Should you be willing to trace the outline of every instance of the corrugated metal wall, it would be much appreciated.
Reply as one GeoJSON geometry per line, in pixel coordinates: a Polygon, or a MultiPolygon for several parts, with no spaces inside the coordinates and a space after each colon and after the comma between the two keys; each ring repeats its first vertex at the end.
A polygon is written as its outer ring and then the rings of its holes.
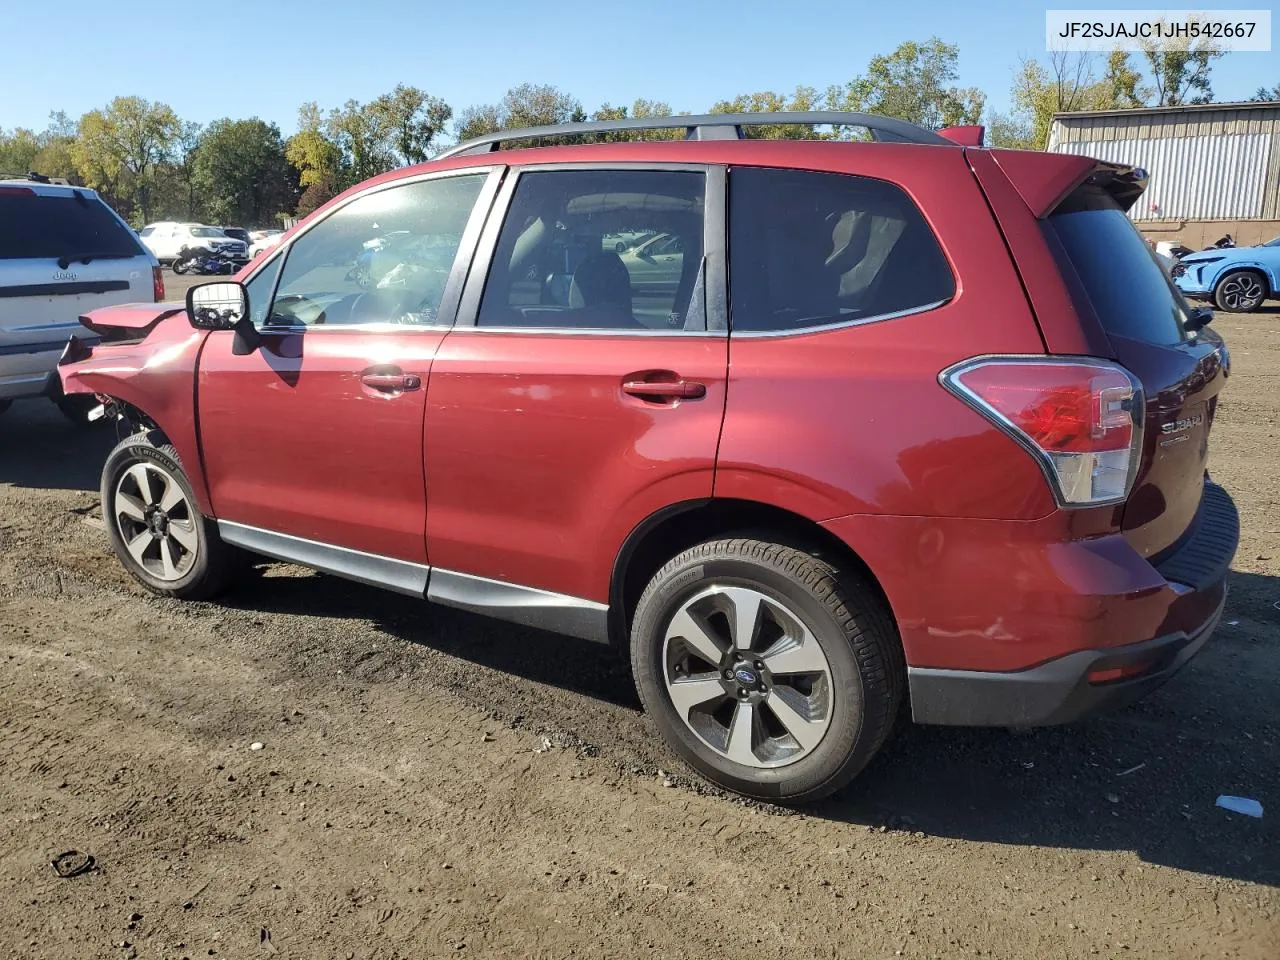
{"type": "Polygon", "coordinates": [[[1215,137],[1185,137],[1158,139],[1079,140],[1061,144],[1058,151],[1143,167],[1152,175],[1148,189],[1130,213],[1135,221],[1181,219],[1258,219],[1263,217],[1263,196],[1272,138],[1264,134],[1238,134],[1215,137]]]}
{"type": "Polygon", "coordinates": [[[1151,173],[1152,180],[1144,199],[1129,213],[1136,220],[1280,219],[1280,105],[1259,107],[1138,111],[1058,117],[1052,123],[1048,149],[1142,166],[1151,173]]]}

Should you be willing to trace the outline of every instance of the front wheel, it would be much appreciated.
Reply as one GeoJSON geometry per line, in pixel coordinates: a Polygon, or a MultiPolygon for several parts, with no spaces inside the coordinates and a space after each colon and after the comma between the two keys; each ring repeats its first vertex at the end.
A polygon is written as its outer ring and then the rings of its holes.
{"type": "Polygon", "coordinates": [[[173,272],[178,275],[184,275],[188,270],[191,262],[183,259],[178,259],[173,262],[172,267],[173,272]]]}
{"type": "Polygon", "coordinates": [[[697,771],[724,788],[751,797],[786,803],[812,802],[840,789],[868,764],[890,734],[905,682],[900,642],[879,595],[856,575],[792,547],[747,538],[704,543],[677,556],[655,575],[637,604],[631,636],[632,665],[640,698],[665,741],[697,771]]]}
{"type": "Polygon", "coordinates": [[[215,523],[201,514],[175,449],[156,434],[139,433],[122,441],[107,457],[100,486],[103,516],[113,550],[130,574],[151,592],[188,601],[206,599],[223,590],[237,570],[235,549],[221,542],[215,523]]]}
{"type": "Polygon", "coordinates": [[[1267,291],[1265,281],[1258,273],[1248,270],[1237,270],[1226,274],[1214,288],[1214,301],[1218,309],[1229,312],[1252,312],[1257,310],[1265,300],[1267,291]]]}

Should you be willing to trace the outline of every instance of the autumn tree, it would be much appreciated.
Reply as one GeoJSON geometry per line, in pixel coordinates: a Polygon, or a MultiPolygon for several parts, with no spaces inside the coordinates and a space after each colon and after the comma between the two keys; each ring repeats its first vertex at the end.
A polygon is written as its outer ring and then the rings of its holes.
{"type": "Polygon", "coordinates": [[[158,167],[170,159],[174,145],[181,131],[179,119],[167,104],[150,102],[140,97],[116,97],[105,109],[91,111],[82,117],[79,124],[79,134],[71,151],[77,168],[89,186],[97,188],[117,203],[130,202],[135,205],[142,220],[147,220],[158,167]]]}

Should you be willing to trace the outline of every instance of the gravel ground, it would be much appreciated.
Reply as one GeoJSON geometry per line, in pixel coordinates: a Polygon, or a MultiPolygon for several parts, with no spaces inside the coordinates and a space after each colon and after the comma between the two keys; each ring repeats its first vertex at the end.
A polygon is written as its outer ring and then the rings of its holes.
{"type": "Polygon", "coordinates": [[[0,419],[0,957],[594,957],[1249,957],[1280,957],[1280,609],[1280,426],[1280,312],[1214,321],[1230,341],[1235,367],[1214,433],[1211,469],[1239,501],[1245,528],[1224,625],[1203,654],[1145,703],[1088,723],[1020,734],[996,730],[905,728],[846,794],[802,814],[733,800],[686,776],[641,716],[624,661],[594,646],[427,605],[287,566],[268,566],[220,604],[182,604],[149,598],[108,554],[95,489],[111,430],[74,430],[48,403],[19,403],[0,419]],[[94,869],[68,880],[56,876],[50,860],[70,848],[94,855],[94,869]],[[1267,812],[1260,821],[1214,808],[1219,793],[1257,797],[1267,812]]]}

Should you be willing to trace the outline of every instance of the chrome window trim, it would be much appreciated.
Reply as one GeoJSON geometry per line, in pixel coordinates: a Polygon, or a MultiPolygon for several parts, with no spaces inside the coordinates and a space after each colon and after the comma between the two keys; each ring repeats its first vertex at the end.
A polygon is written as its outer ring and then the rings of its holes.
{"type": "Polygon", "coordinates": [[[731,330],[731,335],[734,339],[745,338],[755,339],[804,336],[808,334],[826,332],[888,321],[931,311],[951,303],[955,298],[952,297],[902,311],[811,326],[789,330],[744,331],[740,330],[731,330]]]}

